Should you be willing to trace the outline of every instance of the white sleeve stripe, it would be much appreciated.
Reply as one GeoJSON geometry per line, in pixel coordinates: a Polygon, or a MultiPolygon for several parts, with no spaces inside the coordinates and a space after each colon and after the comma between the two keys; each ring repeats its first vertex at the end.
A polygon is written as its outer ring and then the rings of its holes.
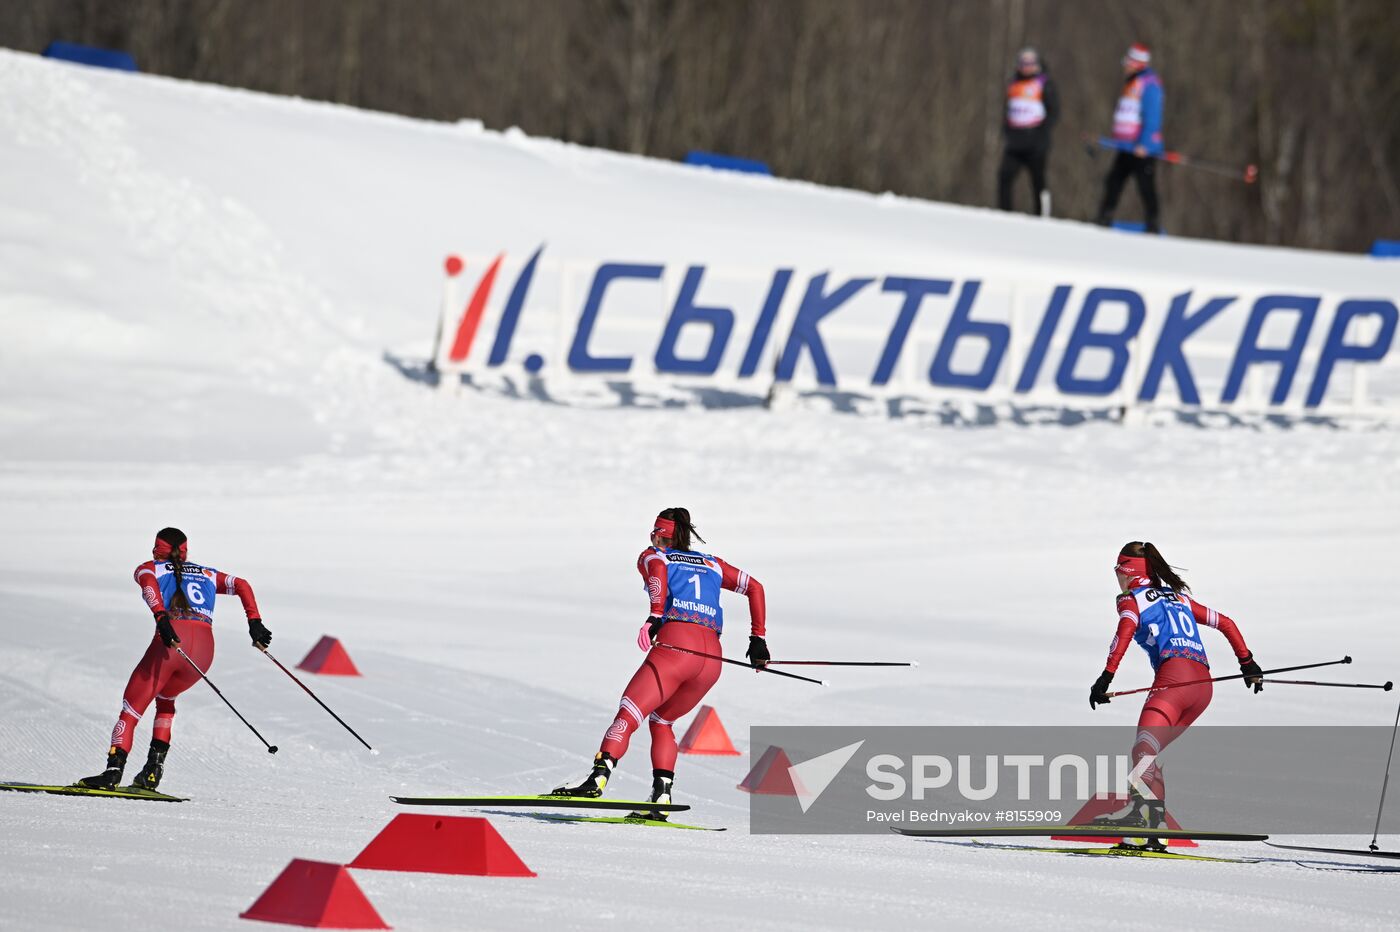
{"type": "Polygon", "coordinates": [[[1135,612],[1128,610],[1120,611],[1120,618],[1127,618],[1131,620],[1137,620],[1138,616],[1135,612]]]}

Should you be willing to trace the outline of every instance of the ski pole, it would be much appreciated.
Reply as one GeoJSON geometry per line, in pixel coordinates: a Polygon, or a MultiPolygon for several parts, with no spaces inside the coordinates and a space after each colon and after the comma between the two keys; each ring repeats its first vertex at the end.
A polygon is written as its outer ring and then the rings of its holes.
{"type": "MultiPolygon", "coordinates": [[[[1163,686],[1152,686],[1108,693],[1109,698],[1146,692],[1162,690],[1245,678],[1255,674],[1240,674],[1202,679],[1163,686]]],[[[1258,675],[1265,676],[1274,674],[1341,664],[1350,664],[1352,660],[1351,656],[1346,656],[1340,660],[1295,666],[1263,671],[1258,675]]]]}
{"type": "Polygon", "coordinates": [[[795,661],[789,660],[784,661],[772,660],[769,665],[813,665],[836,666],[867,667],[917,667],[919,662],[868,662],[846,661],[802,660],[795,661]]]}
{"type": "Polygon", "coordinates": [[[764,672],[779,676],[791,678],[825,686],[824,681],[782,671],[769,669],[765,667],[755,667],[747,662],[724,657],[720,655],[695,650],[670,644],[663,643],[655,646],[662,647],[710,659],[715,659],[726,663],[753,669],[757,672],[764,672]]]}
{"type": "Polygon", "coordinates": [[[1369,845],[1370,851],[1379,851],[1377,842],[1388,782],[1395,744],[1396,732],[1400,730],[1400,706],[1398,706],[1396,720],[1392,733],[1392,740],[1390,746],[1377,815],[1373,837],[1369,845]]]}
{"type": "Polygon", "coordinates": [[[332,710],[304,683],[265,649],[261,651],[280,669],[284,672],[340,724],[362,744],[373,753],[378,753],[352,728],[332,710]]]}
{"type": "Polygon", "coordinates": [[[1332,687],[1347,688],[1371,688],[1389,691],[1393,688],[1393,684],[1390,680],[1383,684],[1362,684],[1327,682],[1270,679],[1264,679],[1265,683],[1332,687]]]}
{"type": "Polygon", "coordinates": [[[222,693],[218,688],[189,656],[177,645],[175,649],[214,691],[234,713],[255,735],[267,747],[268,753],[275,754],[278,750],[278,746],[270,745],[262,735],[251,725],[222,693]]]}
{"type": "MultiPolygon", "coordinates": [[[[1194,158],[1175,150],[1167,150],[1160,154],[1146,156],[1168,163],[1193,168],[1242,181],[1247,184],[1253,184],[1258,179],[1258,166],[1251,163],[1242,169],[1216,162],[1194,158]]],[[[1093,137],[1086,134],[1085,141],[1092,146],[1098,146],[1109,150],[1130,152],[1134,149],[1132,144],[1102,137],[1093,137]]]]}

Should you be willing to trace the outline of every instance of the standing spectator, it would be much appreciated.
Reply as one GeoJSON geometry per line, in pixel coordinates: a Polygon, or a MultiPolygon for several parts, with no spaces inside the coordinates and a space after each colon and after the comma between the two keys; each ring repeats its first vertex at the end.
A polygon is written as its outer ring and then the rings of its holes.
{"type": "Polygon", "coordinates": [[[1144,44],[1134,43],[1122,60],[1124,84],[1114,115],[1113,138],[1119,149],[1105,179],[1103,196],[1096,219],[1100,225],[1109,226],[1128,175],[1135,177],[1144,208],[1146,230],[1150,233],[1160,232],[1159,209],[1154,177],[1155,159],[1164,152],[1162,136],[1162,116],[1164,93],[1160,79],[1150,67],[1150,51],[1144,44]]]}
{"type": "Polygon", "coordinates": [[[1029,171],[1033,193],[1033,199],[1030,212],[1034,214],[1049,214],[1048,193],[1046,189],[1046,168],[1053,127],[1059,116],[1058,100],[1054,84],[1046,73],[1037,51],[1029,47],[1021,50],[1017,57],[1017,70],[1008,83],[1006,94],[1006,110],[1003,128],[1005,147],[998,173],[998,197],[1000,210],[1013,210],[1012,185],[1023,166],[1029,171]]]}

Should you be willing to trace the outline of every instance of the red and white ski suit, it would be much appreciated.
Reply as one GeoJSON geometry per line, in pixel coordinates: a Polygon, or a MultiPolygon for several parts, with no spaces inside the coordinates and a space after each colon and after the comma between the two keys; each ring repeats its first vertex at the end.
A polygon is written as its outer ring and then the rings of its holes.
{"type": "MultiPolygon", "coordinates": [[[[1203,713],[1213,697],[1213,684],[1208,681],[1211,674],[1208,666],[1186,657],[1171,657],[1162,661],[1157,670],[1152,686],[1139,717],[1137,735],[1132,750],[1132,762],[1135,769],[1143,758],[1149,755],[1156,757],[1203,713]],[[1200,680],[1187,687],[1174,685],[1200,680]]],[[[1215,628],[1226,638],[1238,659],[1243,660],[1251,653],[1238,627],[1231,618],[1208,607],[1184,593],[1177,592],[1177,599],[1189,605],[1197,626],[1215,628]]],[[[1105,667],[1108,672],[1116,672],[1123,657],[1132,643],[1140,622],[1136,601],[1131,594],[1124,593],[1116,600],[1119,618],[1117,631],[1105,667]]],[[[1160,768],[1155,762],[1143,772],[1143,780],[1158,798],[1164,798],[1164,785],[1160,768]]]]}
{"type": "MultiPolygon", "coordinates": [[[[131,674],[123,696],[122,709],[111,735],[111,745],[130,752],[136,726],[152,702],[156,703],[156,717],[153,723],[152,738],[169,743],[171,737],[176,697],[199,680],[199,675],[174,648],[166,648],[157,632],[131,674]]],[[[170,613],[172,624],[180,640],[179,646],[200,669],[208,672],[214,657],[214,642],[211,620],[196,612],[173,609],[170,613]]],[[[238,596],[248,618],[261,617],[251,585],[243,578],[212,570],[217,593],[238,596]]],[[[148,561],[137,567],[134,577],[152,614],[167,610],[157,580],[154,561],[148,561]]]]}
{"type": "MultiPolygon", "coordinates": [[[[679,753],[672,723],[693,709],[719,678],[722,668],[720,638],[715,629],[683,620],[668,620],[661,628],[648,655],[623,692],[618,713],[602,740],[601,750],[619,761],[627,751],[631,737],[648,719],[651,737],[651,758],[653,769],[673,771],[679,753]],[[672,645],[712,655],[706,658],[665,646],[672,645]]],[[[764,636],[766,629],[766,605],[763,584],[727,562],[714,557],[722,572],[722,588],[747,596],[753,636],[764,636]]],[[[645,580],[653,616],[662,617],[667,601],[668,580],[665,562],[652,547],[640,556],[637,567],[645,580]]]]}

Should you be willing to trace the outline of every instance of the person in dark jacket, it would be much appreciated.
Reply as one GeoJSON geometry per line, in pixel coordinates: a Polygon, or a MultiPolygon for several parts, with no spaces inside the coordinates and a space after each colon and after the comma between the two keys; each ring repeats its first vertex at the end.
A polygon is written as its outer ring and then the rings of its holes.
{"type": "Polygon", "coordinates": [[[1053,128],[1059,116],[1058,98],[1054,84],[1046,72],[1039,55],[1034,48],[1024,48],[1017,55],[1017,70],[1007,85],[1005,118],[1003,124],[1004,150],[998,173],[998,203],[1002,210],[1013,210],[1012,185],[1023,167],[1029,171],[1033,195],[1030,213],[1049,215],[1049,197],[1046,185],[1046,169],[1053,128]]]}

